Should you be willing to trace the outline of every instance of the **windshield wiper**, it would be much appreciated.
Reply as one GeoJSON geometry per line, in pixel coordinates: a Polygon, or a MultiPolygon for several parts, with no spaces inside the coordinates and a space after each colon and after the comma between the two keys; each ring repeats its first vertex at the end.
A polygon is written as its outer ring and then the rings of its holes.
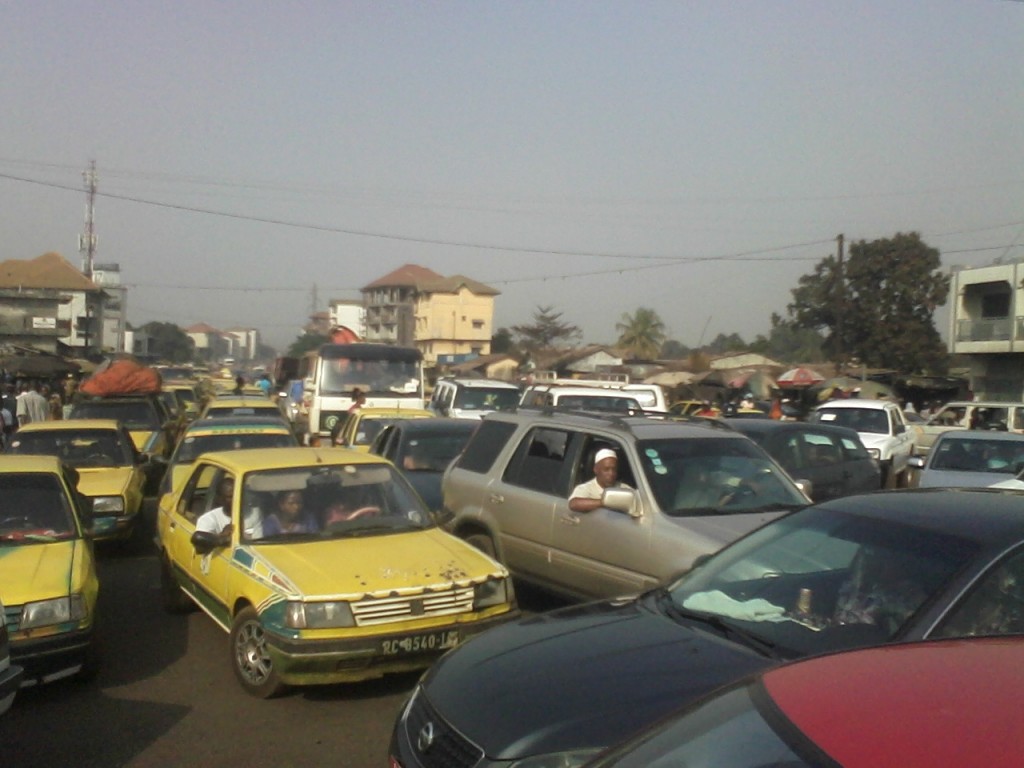
{"type": "Polygon", "coordinates": [[[775,643],[761,636],[744,629],[720,615],[686,608],[676,601],[667,589],[662,589],[657,598],[659,606],[666,614],[675,619],[684,619],[705,624],[728,636],[738,640],[743,644],[769,658],[776,659],[783,658],[776,649],[775,643]]]}

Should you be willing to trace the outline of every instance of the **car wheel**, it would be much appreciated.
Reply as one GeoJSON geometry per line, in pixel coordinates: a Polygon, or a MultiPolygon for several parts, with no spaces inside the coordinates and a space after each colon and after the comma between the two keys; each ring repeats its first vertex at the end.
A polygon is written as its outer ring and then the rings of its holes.
{"type": "Polygon", "coordinates": [[[274,670],[267,646],[265,634],[257,613],[252,607],[246,607],[238,613],[234,621],[230,635],[232,665],[236,676],[245,691],[254,697],[265,699],[278,695],[285,687],[274,670]]]}
{"type": "Polygon", "coordinates": [[[173,574],[167,555],[160,555],[160,586],[161,602],[165,611],[172,614],[178,614],[188,612],[192,606],[192,601],[182,589],[173,574]]]}
{"type": "Polygon", "coordinates": [[[465,537],[465,541],[472,546],[476,548],[493,559],[497,559],[496,550],[493,541],[490,536],[484,533],[474,533],[465,537]]]}

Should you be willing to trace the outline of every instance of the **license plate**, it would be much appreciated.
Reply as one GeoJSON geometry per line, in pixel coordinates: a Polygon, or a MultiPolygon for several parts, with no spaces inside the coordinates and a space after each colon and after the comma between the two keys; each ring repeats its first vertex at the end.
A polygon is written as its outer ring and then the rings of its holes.
{"type": "Polygon", "coordinates": [[[446,630],[437,632],[410,636],[399,638],[386,639],[382,641],[381,652],[385,656],[446,650],[455,647],[459,641],[459,630],[446,630]]]}

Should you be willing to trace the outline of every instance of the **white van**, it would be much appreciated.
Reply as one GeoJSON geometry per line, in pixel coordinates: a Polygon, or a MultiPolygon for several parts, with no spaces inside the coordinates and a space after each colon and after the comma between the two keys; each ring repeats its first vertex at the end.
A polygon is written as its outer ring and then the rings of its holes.
{"type": "Polygon", "coordinates": [[[634,399],[645,414],[666,414],[668,410],[663,388],[658,384],[635,383],[631,384],[617,381],[582,379],[556,379],[541,381],[526,388],[519,405],[534,407],[545,405],[558,405],[558,401],[562,396],[558,392],[570,387],[575,395],[592,398],[616,396],[634,399]],[[544,393],[537,396],[531,393],[544,393]]]}
{"type": "Polygon", "coordinates": [[[442,378],[437,381],[427,408],[438,415],[452,418],[481,419],[485,414],[498,410],[512,410],[517,406],[520,396],[519,388],[509,382],[491,379],[455,378],[442,378]]]}
{"type": "Polygon", "coordinates": [[[625,415],[644,415],[645,410],[633,394],[607,388],[584,386],[575,386],[552,384],[537,384],[528,387],[520,401],[520,408],[539,408],[552,407],[577,411],[590,411],[608,413],[617,413],[625,415]]]}

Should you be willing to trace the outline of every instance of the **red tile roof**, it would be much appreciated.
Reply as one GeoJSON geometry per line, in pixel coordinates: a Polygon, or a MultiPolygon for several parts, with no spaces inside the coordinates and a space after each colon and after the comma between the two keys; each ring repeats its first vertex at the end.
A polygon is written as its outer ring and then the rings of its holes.
{"type": "Polygon", "coordinates": [[[416,287],[423,283],[444,279],[441,275],[427,268],[413,264],[406,264],[363,287],[361,290],[365,291],[376,288],[393,287],[416,287]]]}
{"type": "Polygon", "coordinates": [[[0,287],[7,288],[77,290],[82,291],[101,290],[97,284],[90,280],[79,270],[58,253],[51,252],[29,260],[8,259],[0,263],[0,287]]]}

